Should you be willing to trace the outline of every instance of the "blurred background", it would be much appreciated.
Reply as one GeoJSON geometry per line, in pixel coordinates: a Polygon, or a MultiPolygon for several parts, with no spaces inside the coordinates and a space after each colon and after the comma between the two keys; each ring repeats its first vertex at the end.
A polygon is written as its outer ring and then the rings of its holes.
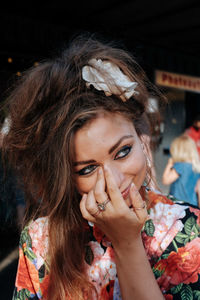
{"type": "MultiPolygon", "coordinates": [[[[15,80],[28,68],[36,66],[39,62],[56,54],[74,36],[83,31],[100,34],[107,39],[113,39],[125,46],[133,55],[146,72],[150,80],[159,87],[169,100],[169,104],[163,112],[161,122],[154,128],[155,134],[154,139],[155,145],[153,153],[157,178],[160,188],[164,193],[168,193],[168,187],[162,185],[161,178],[163,171],[169,157],[169,148],[172,140],[190,126],[195,115],[200,112],[200,0],[147,1],[143,0],[108,0],[96,1],[92,0],[78,1],[58,1],[32,1],[1,4],[0,15],[0,35],[1,39],[0,54],[0,102],[5,101],[7,93],[15,80]]],[[[0,253],[0,281],[1,299],[11,299],[17,265],[19,230],[16,224],[17,212],[5,212],[5,208],[1,204],[0,208],[1,224],[0,235],[1,240],[0,253]]],[[[19,201],[19,195],[11,188],[5,188],[5,182],[1,182],[2,192],[5,198],[11,197],[14,208],[19,201]]],[[[151,106],[148,113],[152,116],[159,107],[158,100],[150,97],[149,102],[151,106]]],[[[2,124],[5,117],[3,114],[0,118],[2,124]]]]}

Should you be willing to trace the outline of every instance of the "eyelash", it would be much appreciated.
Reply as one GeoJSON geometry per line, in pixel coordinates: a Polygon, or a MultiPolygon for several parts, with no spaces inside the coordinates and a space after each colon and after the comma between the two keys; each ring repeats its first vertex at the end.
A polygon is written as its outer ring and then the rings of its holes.
{"type": "MultiPolygon", "coordinates": [[[[117,160],[125,158],[131,151],[132,150],[132,146],[128,145],[124,146],[116,153],[114,160],[117,160]],[[125,152],[125,154],[120,157],[120,156],[119,155],[123,152],[125,152]],[[118,155],[119,157],[117,157],[118,155]]],[[[90,165],[84,168],[79,171],[75,172],[80,176],[86,176],[91,174],[98,166],[99,165],[90,165]],[[89,172],[86,172],[86,170],[88,170],[89,168],[89,172]]]]}
{"type": "Polygon", "coordinates": [[[132,150],[132,146],[128,145],[127,145],[125,146],[124,146],[119,150],[115,156],[114,160],[122,159],[126,157],[130,152],[132,150]],[[125,155],[121,156],[123,157],[116,158],[116,156],[120,154],[120,153],[124,151],[125,153],[126,151],[125,155]],[[127,151],[128,149],[128,153],[127,151]]]}

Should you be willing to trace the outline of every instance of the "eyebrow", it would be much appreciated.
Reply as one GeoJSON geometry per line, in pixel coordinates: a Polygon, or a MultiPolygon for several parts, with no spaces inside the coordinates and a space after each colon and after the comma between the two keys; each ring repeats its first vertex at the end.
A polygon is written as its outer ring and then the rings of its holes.
{"type": "Polygon", "coordinates": [[[121,137],[116,144],[112,146],[108,152],[110,154],[119,146],[124,139],[127,139],[134,136],[132,135],[128,135],[121,137]]]}
{"type": "MultiPolygon", "coordinates": [[[[117,144],[115,144],[109,149],[108,153],[110,154],[121,144],[123,140],[128,139],[134,136],[132,135],[126,135],[122,137],[115,143],[117,144]]],[[[81,165],[91,164],[92,163],[96,163],[96,161],[92,159],[93,160],[82,161],[74,162],[74,166],[81,165]]]]}

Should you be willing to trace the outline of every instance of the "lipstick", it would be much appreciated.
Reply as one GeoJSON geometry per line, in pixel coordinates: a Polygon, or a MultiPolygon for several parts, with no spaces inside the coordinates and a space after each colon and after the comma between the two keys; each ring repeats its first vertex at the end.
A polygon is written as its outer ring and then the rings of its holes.
{"type": "Polygon", "coordinates": [[[124,199],[126,199],[129,195],[131,184],[131,182],[128,187],[122,192],[121,193],[124,199]]]}

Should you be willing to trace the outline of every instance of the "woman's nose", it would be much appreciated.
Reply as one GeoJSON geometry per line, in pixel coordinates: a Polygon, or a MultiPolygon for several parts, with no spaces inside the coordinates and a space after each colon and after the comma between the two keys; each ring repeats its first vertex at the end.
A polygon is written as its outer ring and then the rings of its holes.
{"type": "Polygon", "coordinates": [[[110,168],[110,169],[117,185],[120,188],[121,185],[124,180],[125,177],[124,174],[121,169],[111,164],[107,166],[110,168]]]}

